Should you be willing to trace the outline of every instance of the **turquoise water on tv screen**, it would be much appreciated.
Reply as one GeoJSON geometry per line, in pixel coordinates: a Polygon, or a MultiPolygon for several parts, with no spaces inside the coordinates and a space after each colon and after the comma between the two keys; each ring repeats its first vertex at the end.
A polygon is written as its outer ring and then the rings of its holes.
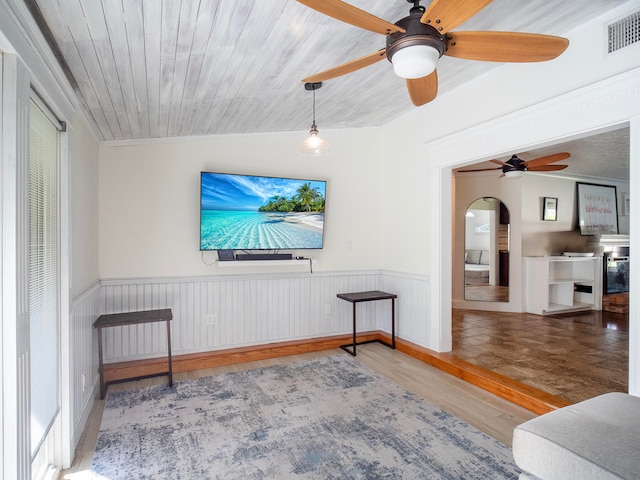
{"type": "Polygon", "coordinates": [[[201,210],[201,227],[200,250],[232,249],[237,250],[268,249],[320,249],[323,245],[323,232],[324,214],[303,212],[289,213],[222,210],[201,210]]]}

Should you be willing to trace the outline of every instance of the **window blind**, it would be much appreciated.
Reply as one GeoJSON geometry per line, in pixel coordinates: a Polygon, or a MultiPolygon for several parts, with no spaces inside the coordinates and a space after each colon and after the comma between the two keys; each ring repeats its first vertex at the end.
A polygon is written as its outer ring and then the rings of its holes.
{"type": "Polygon", "coordinates": [[[59,283],[58,238],[58,182],[59,134],[56,126],[33,100],[30,107],[29,210],[29,290],[30,346],[31,452],[34,456],[53,422],[59,409],[59,350],[59,300],[58,287],[59,283]]]}

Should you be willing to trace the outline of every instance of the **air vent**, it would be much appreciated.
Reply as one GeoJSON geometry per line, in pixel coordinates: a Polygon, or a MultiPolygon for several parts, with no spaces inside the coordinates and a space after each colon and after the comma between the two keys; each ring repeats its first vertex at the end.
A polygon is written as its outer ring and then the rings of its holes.
{"type": "Polygon", "coordinates": [[[608,26],[608,53],[611,53],[640,41],[640,11],[628,16],[608,26]]]}

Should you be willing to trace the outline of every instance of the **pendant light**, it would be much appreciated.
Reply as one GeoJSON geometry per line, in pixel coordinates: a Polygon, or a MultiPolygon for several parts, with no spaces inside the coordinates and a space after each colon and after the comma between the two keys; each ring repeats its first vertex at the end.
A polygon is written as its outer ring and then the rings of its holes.
{"type": "Polygon", "coordinates": [[[320,156],[329,153],[330,147],[328,143],[321,138],[320,138],[315,119],[315,91],[322,86],[322,82],[315,82],[313,83],[305,83],[305,90],[313,92],[313,119],[310,131],[310,135],[307,139],[300,143],[299,148],[300,152],[306,155],[313,156],[320,156]]]}

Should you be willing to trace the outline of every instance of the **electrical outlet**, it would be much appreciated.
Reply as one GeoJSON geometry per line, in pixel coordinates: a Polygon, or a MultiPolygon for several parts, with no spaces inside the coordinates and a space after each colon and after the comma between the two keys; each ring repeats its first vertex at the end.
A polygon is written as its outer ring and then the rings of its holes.
{"type": "Polygon", "coordinates": [[[330,315],[332,312],[331,304],[330,303],[326,303],[325,306],[324,310],[326,315],[330,315]]]}
{"type": "Polygon", "coordinates": [[[218,315],[214,313],[212,314],[208,314],[207,313],[205,322],[206,326],[216,326],[218,323],[218,315]]]}

